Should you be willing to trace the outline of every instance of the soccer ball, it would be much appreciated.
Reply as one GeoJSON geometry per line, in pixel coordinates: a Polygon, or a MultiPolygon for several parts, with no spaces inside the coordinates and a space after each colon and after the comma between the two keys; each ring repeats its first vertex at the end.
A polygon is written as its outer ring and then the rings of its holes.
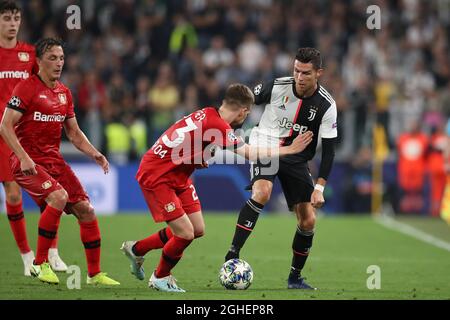
{"type": "Polygon", "coordinates": [[[251,284],[253,280],[253,271],[250,265],[245,261],[241,259],[230,259],[223,264],[219,272],[219,278],[220,282],[226,289],[237,290],[244,290],[248,288],[251,284]]]}

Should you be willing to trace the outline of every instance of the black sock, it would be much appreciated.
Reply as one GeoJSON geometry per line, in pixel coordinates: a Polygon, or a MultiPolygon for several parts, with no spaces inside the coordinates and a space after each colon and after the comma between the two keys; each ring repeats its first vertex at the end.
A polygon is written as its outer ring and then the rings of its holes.
{"type": "Polygon", "coordinates": [[[242,248],[253,229],[254,228],[260,213],[265,206],[257,202],[252,199],[249,199],[241,210],[238,219],[234,236],[231,247],[226,256],[225,261],[230,260],[228,259],[238,258],[240,249],[242,248]]]}
{"type": "Polygon", "coordinates": [[[292,246],[293,251],[293,255],[290,275],[299,277],[301,272],[305,264],[308,257],[310,248],[312,247],[312,243],[314,235],[314,230],[310,231],[303,230],[297,227],[292,246]]]}

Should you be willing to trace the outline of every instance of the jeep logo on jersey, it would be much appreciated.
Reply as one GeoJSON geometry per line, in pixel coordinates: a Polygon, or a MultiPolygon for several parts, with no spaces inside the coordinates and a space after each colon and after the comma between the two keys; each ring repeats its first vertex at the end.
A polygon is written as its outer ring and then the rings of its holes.
{"type": "Polygon", "coordinates": [[[255,95],[259,95],[261,93],[262,85],[263,84],[261,84],[257,85],[254,89],[254,93],[255,95]]]}
{"type": "Polygon", "coordinates": [[[311,106],[309,110],[309,115],[308,119],[309,121],[313,121],[317,113],[317,107],[311,106]]]}
{"type": "Polygon", "coordinates": [[[42,114],[41,112],[35,111],[33,116],[33,120],[35,121],[46,122],[64,122],[65,118],[65,116],[63,115],[50,115],[42,114]]]}
{"type": "Polygon", "coordinates": [[[292,129],[295,131],[300,133],[301,134],[305,133],[308,129],[308,127],[306,126],[301,126],[300,124],[294,123],[288,120],[287,118],[283,118],[283,119],[278,121],[278,124],[281,128],[292,129]]]}

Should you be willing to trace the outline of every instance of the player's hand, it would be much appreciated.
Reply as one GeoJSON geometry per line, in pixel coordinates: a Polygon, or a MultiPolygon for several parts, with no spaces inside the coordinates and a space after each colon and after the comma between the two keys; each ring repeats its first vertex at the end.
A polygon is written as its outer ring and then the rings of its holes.
{"type": "Polygon", "coordinates": [[[202,164],[196,164],[195,167],[197,169],[205,169],[209,167],[209,166],[208,162],[203,161],[202,164]]]}
{"type": "Polygon", "coordinates": [[[24,176],[36,175],[37,174],[36,165],[33,160],[29,157],[27,157],[22,160],[21,161],[21,170],[24,176]]]}
{"type": "Polygon", "coordinates": [[[104,174],[107,174],[109,171],[109,163],[105,156],[103,154],[99,153],[98,152],[95,156],[94,154],[94,159],[99,166],[101,166],[104,172],[104,174]]]}
{"type": "Polygon", "coordinates": [[[318,190],[314,190],[311,196],[311,203],[314,208],[318,209],[322,207],[325,202],[324,197],[322,192],[318,190]]]}
{"type": "Polygon", "coordinates": [[[297,153],[302,152],[311,142],[313,138],[313,134],[311,131],[307,131],[306,133],[300,134],[295,138],[290,146],[290,153],[294,154],[297,153]]]}

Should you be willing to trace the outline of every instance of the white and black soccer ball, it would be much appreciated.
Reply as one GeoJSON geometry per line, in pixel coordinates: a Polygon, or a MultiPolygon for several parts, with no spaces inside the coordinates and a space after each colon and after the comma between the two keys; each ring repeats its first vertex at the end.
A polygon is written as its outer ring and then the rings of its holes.
{"type": "Polygon", "coordinates": [[[220,282],[226,289],[235,290],[244,290],[248,288],[251,284],[253,280],[253,271],[250,265],[245,261],[241,259],[230,259],[223,264],[219,272],[219,278],[220,282]]]}

